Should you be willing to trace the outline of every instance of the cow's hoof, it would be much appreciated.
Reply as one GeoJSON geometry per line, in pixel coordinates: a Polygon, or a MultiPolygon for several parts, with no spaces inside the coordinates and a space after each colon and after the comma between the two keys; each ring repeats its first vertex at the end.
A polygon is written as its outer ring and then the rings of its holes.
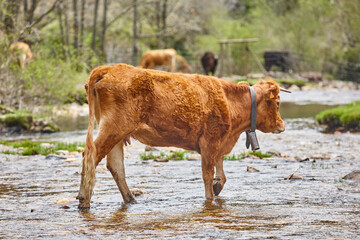
{"type": "Polygon", "coordinates": [[[90,207],[90,203],[88,202],[81,202],[81,200],[78,206],[78,209],[83,210],[89,209],[90,207]]]}
{"type": "Polygon", "coordinates": [[[218,196],[221,191],[223,187],[219,182],[214,182],[213,185],[213,189],[215,196],[218,196]]]}

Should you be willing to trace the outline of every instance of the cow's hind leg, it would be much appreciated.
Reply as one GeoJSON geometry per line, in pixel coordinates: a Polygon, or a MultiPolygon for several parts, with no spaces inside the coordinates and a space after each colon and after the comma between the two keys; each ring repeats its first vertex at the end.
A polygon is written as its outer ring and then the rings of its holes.
{"type": "Polygon", "coordinates": [[[226,181],[226,178],[223,169],[223,155],[221,158],[220,157],[216,163],[216,174],[213,183],[213,189],[215,196],[218,196],[221,191],[223,188],[226,181]]]}
{"type": "Polygon", "coordinates": [[[123,199],[125,203],[135,202],[135,199],[133,195],[129,189],[127,185],[125,177],[124,158],[123,145],[123,141],[120,141],[120,142],[116,144],[107,156],[107,167],[108,169],[111,173],[122,195],[123,199]]]}
{"type": "MultiPolygon", "coordinates": [[[[79,209],[85,209],[90,207],[90,203],[93,189],[95,184],[95,168],[99,163],[110,151],[117,143],[126,136],[120,136],[116,134],[111,133],[110,135],[108,131],[100,129],[97,137],[93,145],[87,143],[87,145],[85,148],[82,165],[81,181],[79,195],[78,194],[79,204],[79,209]]],[[[113,129],[110,124],[108,129],[113,129]]]]}

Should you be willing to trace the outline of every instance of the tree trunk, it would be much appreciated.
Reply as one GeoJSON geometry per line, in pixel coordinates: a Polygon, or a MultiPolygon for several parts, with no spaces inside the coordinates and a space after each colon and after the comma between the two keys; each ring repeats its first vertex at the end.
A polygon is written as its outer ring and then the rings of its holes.
{"type": "Polygon", "coordinates": [[[20,1],[22,0],[8,0],[5,2],[4,21],[3,19],[5,33],[8,35],[9,39],[11,42],[16,40],[14,35],[15,35],[16,26],[18,14],[19,13],[20,1]]]}
{"type": "Polygon", "coordinates": [[[65,25],[65,35],[66,45],[69,46],[70,44],[70,38],[69,29],[68,12],[68,0],[65,0],[64,9],[63,9],[65,25]]]}
{"type": "Polygon", "coordinates": [[[84,41],[84,20],[85,10],[86,0],[81,0],[81,10],[80,27],[80,33],[79,48],[80,54],[82,54],[84,41]]]}
{"type": "Polygon", "coordinates": [[[60,31],[61,35],[62,46],[64,58],[66,55],[65,47],[66,45],[66,41],[64,28],[63,24],[62,13],[62,2],[58,0],[57,11],[59,22],[60,31]]]}
{"type": "Polygon", "coordinates": [[[95,46],[96,36],[96,32],[97,16],[98,11],[99,0],[95,0],[94,15],[93,25],[93,29],[92,40],[91,47],[95,52],[95,46]]]}
{"type": "Polygon", "coordinates": [[[104,0],[104,2],[103,17],[102,24],[101,39],[100,44],[100,48],[102,53],[102,57],[105,59],[106,58],[105,49],[105,42],[106,26],[107,10],[107,0],[104,0]]]}
{"type": "Polygon", "coordinates": [[[79,43],[78,38],[79,34],[78,19],[77,2],[77,0],[73,0],[73,6],[74,16],[73,14],[74,21],[73,25],[74,29],[74,44],[75,54],[78,55],[78,45],[79,43]]]}
{"type": "Polygon", "coordinates": [[[133,12],[133,46],[132,61],[132,65],[135,66],[137,65],[137,58],[138,52],[137,43],[138,39],[137,32],[137,0],[133,0],[133,7],[134,5],[133,12]]]}
{"type": "Polygon", "coordinates": [[[32,0],[31,2],[31,6],[29,10],[27,0],[24,0],[24,11],[25,19],[26,23],[30,25],[33,21],[34,17],[34,13],[36,9],[38,2],[38,0],[32,0]]]}
{"type": "Polygon", "coordinates": [[[163,0],[162,18],[162,31],[163,47],[164,49],[167,48],[167,32],[166,34],[167,28],[166,22],[167,14],[167,0],[163,0]]]}
{"type": "MultiPolygon", "coordinates": [[[[161,30],[161,22],[160,5],[160,0],[159,0],[155,2],[155,8],[156,18],[156,22],[157,32],[159,33],[161,30]]],[[[161,37],[159,34],[156,36],[157,42],[157,48],[160,48],[161,46],[161,37]]]]}

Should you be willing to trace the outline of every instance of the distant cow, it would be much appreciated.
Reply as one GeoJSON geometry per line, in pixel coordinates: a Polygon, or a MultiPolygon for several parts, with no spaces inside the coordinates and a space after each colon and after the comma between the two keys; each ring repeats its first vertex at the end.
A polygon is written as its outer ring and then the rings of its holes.
{"type": "Polygon", "coordinates": [[[10,52],[9,57],[7,63],[7,65],[12,61],[16,62],[21,68],[24,68],[29,59],[32,59],[34,56],[28,44],[24,42],[16,42],[12,44],[11,43],[9,50],[10,52]]]}
{"type": "MultiPolygon", "coordinates": [[[[89,106],[89,123],[85,149],[83,155],[80,190],[78,196],[80,209],[89,208],[95,182],[95,169],[102,159],[107,155],[107,168],[111,173],[121,193],[125,203],[136,201],[127,185],[125,177],[123,143],[131,135],[144,144],[152,146],[174,146],[198,152],[201,156],[202,175],[205,187],[205,195],[207,199],[212,199],[221,192],[226,180],[223,168],[223,159],[233,148],[242,132],[250,129],[251,121],[251,100],[248,82],[242,82],[237,84],[213,77],[195,74],[171,73],[134,67],[124,64],[119,64],[111,66],[102,66],[94,69],[85,85],[89,106]],[[95,119],[99,126],[97,137],[93,142],[93,131],[95,119]]],[[[279,95],[280,87],[274,80],[261,81],[253,86],[256,93],[257,117],[256,128],[263,132],[279,133],[285,130],[284,124],[279,112],[280,99],[279,95]]]]}
{"type": "Polygon", "coordinates": [[[192,72],[192,68],[191,67],[183,57],[179,55],[176,55],[176,70],[177,72],[190,73],[192,72]]]}
{"type": "Polygon", "coordinates": [[[205,74],[205,75],[209,75],[209,71],[214,76],[215,73],[218,60],[212,52],[205,52],[201,59],[201,63],[203,67],[205,74]]]}
{"type": "Polygon", "coordinates": [[[292,64],[291,63],[291,58],[289,52],[285,51],[268,51],[264,53],[264,55],[265,67],[266,71],[270,71],[272,66],[276,66],[280,67],[282,72],[286,72],[290,70],[292,64]]]}
{"type": "Polygon", "coordinates": [[[156,50],[150,50],[145,52],[142,56],[140,63],[140,67],[148,69],[151,69],[157,66],[165,66],[169,72],[175,72],[176,70],[176,50],[174,49],[158,49],[156,50]]]}

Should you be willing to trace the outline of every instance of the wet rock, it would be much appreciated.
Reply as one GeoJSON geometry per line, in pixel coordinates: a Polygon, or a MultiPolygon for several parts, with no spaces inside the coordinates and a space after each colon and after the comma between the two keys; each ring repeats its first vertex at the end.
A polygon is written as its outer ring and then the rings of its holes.
{"type": "Polygon", "coordinates": [[[148,151],[159,151],[159,150],[155,148],[150,146],[146,146],[145,149],[146,153],[148,151]]]}
{"type": "Polygon", "coordinates": [[[294,173],[284,178],[284,180],[303,180],[303,177],[294,173]]]}
{"type": "Polygon", "coordinates": [[[292,85],[287,89],[292,92],[294,91],[298,91],[302,89],[301,88],[295,84],[292,85]]]}
{"type": "Polygon", "coordinates": [[[67,162],[73,162],[78,160],[75,158],[68,158],[64,161],[67,162]]]}
{"type": "Polygon", "coordinates": [[[188,158],[189,161],[198,160],[202,159],[201,158],[201,155],[199,154],[192,154],[194,155],[190,155],[188,158]]]}
{"type": "Polygon", "coordinates": [[[69,153],[69,151],[65,150],[60,150],[56,151],[56,154],[61,155],[68,155],[69,153]]]}
{"type": "Polygon", "coordinates": [[[58,155],[52,154],[50,154],[46,156],[45,159],[48,160],[62,160],[66,159],[66,157],[58,155]]]}
{"type": "Polygon", "coordinates": [[[360,180],[360,170],[355,170],[350,173],[344,176],[343,179],[354,180],[360,180]]]}
{"type": "Polygon", "coordinates": [[[53,146],[52,144],[48,143],[41,143],[40,146],[42,148],[49,148],[53,146]]]}
{"type": "Polygon", "coordinates": [[[84,147],[82,147],[78,146],[77,149],[78,152],[83,152],[84,151],[84,147]]]}
{"type": "Polygon", "coordinates": [[[163,167],[165,165],[161,164],[155,164],[152,166],[157,167],[163,167]]]}
{"type": "Polygon", "coordinates": [[[166,157],[162,158],[155,158],[154,161],[157,162],[167,162],[170,160],[166,157]]]}
{"type": "Polygon", "coordinates": [[[61,198],[57,200],[56,204],[61,204],[73,201],[69,198],[61,198]]]}
{"type": "Polygon", "coordinates": [[[138,196],[148,193],[146,191],[138,188],[133,188],[129,190],[131,191],[131,192],[135,197],[138,196]]]}
{"type": "Polygon", "coordinates": [[[300,158],[296,158],[297,161],[301,162],[310,161],[310,158],[307,157],[302,159],[300,158]]]}
{"type": "Polygon", "coordinates": [[[247,172],[261,172],[259,170],[251,166],[247,166],[247,172]]]}

